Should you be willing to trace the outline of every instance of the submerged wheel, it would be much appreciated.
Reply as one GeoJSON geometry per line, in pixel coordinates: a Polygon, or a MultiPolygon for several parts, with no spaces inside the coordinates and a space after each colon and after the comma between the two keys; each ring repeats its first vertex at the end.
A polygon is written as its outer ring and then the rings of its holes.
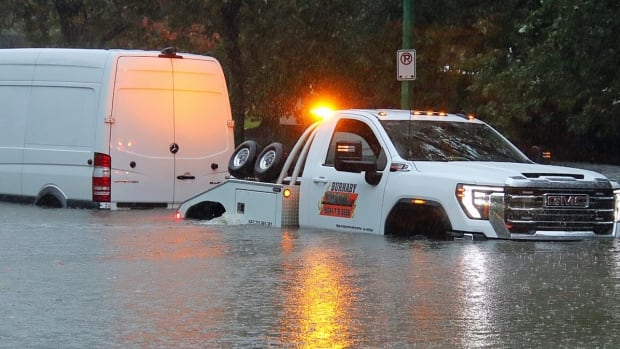
{"type": "Polygon", "coordinates": [[[37,206],[49,208],[67,208],[67,199],[61,191],[54,187],[49,186],[43,189],[37,196],[35,200],[35,205],[37,206]]]}
{"type": "Polygon", "coordinates": [[[438,203],[429,201],[422,205],[417,205],[411,204],[411,199],[401,199],[392,209],[388,215],[385,224],[385,234],[404,237],[423,236],[435,240],[448,240],[454,237],[451,235],[452,227],[449,219],[442,206],[438,203]]]}
{"type": "Polygon", "coordinates": [[[233,153],[229,161],[228,170],[231,175],[237,178],[243,178],[251,176],[259,149],[258,144],[252,140],[247,140],[238,146],[233,153]]]}
{"type": "Polygon", "coordinates": [[[285,160],[284,151],[284,146],[280,143],[276,142],[265,147],[258,156],[254,169],[255,176],[261,181],[271,181],[277,178],[279,175],[285,160]]]}
{"type": "Polygon", "coordinates": [[[185,216],[186,219],[209,220],[222,216],[226,211],[222,204],[218,202],[204,201],[206,202],[201,202],[189,208],[186,213],[185,216]]]}

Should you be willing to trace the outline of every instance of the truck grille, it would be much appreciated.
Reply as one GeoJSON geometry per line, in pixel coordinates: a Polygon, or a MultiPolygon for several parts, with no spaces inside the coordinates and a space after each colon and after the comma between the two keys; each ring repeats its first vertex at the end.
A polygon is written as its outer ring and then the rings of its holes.
{"type": "Polygon", "coordinates": [[[568,189],[554,188],[536,189],[520,187],[507,187],[505,191],[505,210],[504,214],[506,226],[511,233],[526,234],[533,234],[537,231],[560,231],[577,232],[590,231],[600,235],[613,234],[615,196],[611,189],[568,189]]]}

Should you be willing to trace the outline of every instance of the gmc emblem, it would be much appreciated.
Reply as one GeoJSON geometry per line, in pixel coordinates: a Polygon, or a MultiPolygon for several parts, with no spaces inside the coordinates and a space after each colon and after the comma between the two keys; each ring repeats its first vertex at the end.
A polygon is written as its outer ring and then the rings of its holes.
{"type": "Polygon", "coordinates": [[[585,208],[589,206],[589,196],[586,194],[544,194],[544,205],[547,207],[576,207],[585,208]]]}

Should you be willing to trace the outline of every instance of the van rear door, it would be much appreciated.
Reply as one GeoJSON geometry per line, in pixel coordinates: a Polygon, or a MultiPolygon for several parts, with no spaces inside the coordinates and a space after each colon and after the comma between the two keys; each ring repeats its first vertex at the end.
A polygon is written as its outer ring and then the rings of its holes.
{"type": "Polygon", "coordinates": [[[174,141],[173,98],[173,77],[170,58],[127,56],[120,56],[117,63],[112,110],[112,120],[110,148],[112,171],[111,201],[118,203],[171,203],[174,196],[174,158],[171,148],[174,141]]]}
{"type": "Polygon", "coordinates": [[[232,119],[225,80],[221,67],[215,59],[188,55],[182,58],[158,57],[141,57],[123,56],[118,59],[112,113],[110,152],[112,159],[112,200],[121,206],[125,203],[139,204],[143,203],[160,204],[178,203],[225,179],[228,159],[234,148],[232,129],[229,125],[232,119]]]}
{"type": "Polygon", "coordinates": [[[172,59],[174,82],[174,138],[173,143],[176,147],[175,159],[174,202],[181,202],[202,191],[216,183],[224,180],[224,176],[227,172],[227,163],[234,147],[232,129],[227,124],[231,119],[231,114],[226,85],[223,73],[218,62],[213,59],[194,59],[189,56],[182,59],[172,59]]]}

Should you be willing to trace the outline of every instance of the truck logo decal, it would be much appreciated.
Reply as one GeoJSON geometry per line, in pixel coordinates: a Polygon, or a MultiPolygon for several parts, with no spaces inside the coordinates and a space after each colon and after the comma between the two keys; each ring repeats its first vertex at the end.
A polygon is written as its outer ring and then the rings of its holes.
{"type": "Polygon", "coordinates": [[[358,193],[355,192],[357,185],[352,183],[331,182],[327,185],[327,189],[322,197],[319,205],[320,215],[344,218],[352,218],[354,214],[358,193]]]}
{"type": "Polygon", "coordinates": [[[587,194],[544,194],[544,203],[546,207],[589,207],[589,198],[587,194]]]}

